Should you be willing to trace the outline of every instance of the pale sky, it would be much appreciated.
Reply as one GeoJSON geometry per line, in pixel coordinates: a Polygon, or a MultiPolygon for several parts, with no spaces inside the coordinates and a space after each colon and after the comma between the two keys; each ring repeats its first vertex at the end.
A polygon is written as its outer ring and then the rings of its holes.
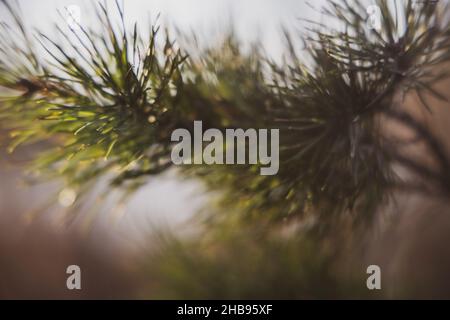
{"type": "MultiPolygon", "coordinates": [[[[257,39],[261,39],[268,52],[275,57],[280,56],[282,51],[282,39],[280,30],[282,25],[286,26],[292,29],[300,29],[301,23],[298,18],[320,19],[318,14],[307,5],[305,0],[148,0],[119,0],[119,4],[124,2],[126,23],[130,26],[136,21],[143,26],[151,19],[155,19],[158,13],[161,15],[160,20],[161,25],[175,25],[183,31],[193,30],[207,41],[213,37],[220,36],[231,22],[239,37],[245,42],[257,39]]],[[[51,34],[53,22],[64,23],[57,11],[64,12],[66,7],[72,5],[78,5],[81,9],[81,24],[95,25],[95,17],[92,11],[92,1],[82,0],[19,0],[26,22],[30,26],[37,27],[51,34]]],[[[109,9],[114,9],[116,0],[106,0],[109,9]]],[[[314,5],[319,6],[325,3],[325,0],[313,0],[314,5]]],[[[0,13],[0,17],[5,14],[0,13]]]]}

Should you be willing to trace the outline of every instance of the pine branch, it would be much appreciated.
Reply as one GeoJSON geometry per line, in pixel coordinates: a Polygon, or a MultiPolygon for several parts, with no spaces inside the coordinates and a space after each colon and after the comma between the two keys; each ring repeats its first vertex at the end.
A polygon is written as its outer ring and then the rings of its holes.
{"type": "Polygon", "coordinates": [[[381,0],[376,2],[382,11],[381,30],[369,29],[365,7],[358,1],[331,2],[322,12],[343,24],[345,31],[333,32],[313,24],[302,40],[309,45],[308,56],[296,54],[295,45],[297,40],[288,35],[287,53],[290,58],[282,66],[273,63],[258,50],[243,53],[238,42],[231,36],[220,46],[198,52],[190,58],[166,36],[164,47],[158,47],[159,27],[152,27],[149,38],[142,42],[137,25],[130,32],[123,28],[123,9],[116,5],[122,20],[122,28],[116,29],[106,7],[100,3],[96,8],[103,30],[91,30],[80,26],[81,32],[74,34],[76,41],[70,39],[62,28],[55,27],[65,40],[64,45],[41,33],[36,34],[33,42],[24,28],[17,11],[6,1],[2,2],[13,18],[16,27],[3,27],[18,31],[22,36],[16,39],[3,32],[0,40],[4,45],[0,55],[0,84],[13,93],[2,98],[0,112],[14,139],[11,150],[21,144],[50,139],[56,145],[36,161],[40,170],[58,173],[66,178],[68,184],[81,188],[99,177],[110,175],[113,185],[161,172],[170,167],[171,132],[178,127],[192,130],[192,120],[202,120],[205,128],[281,128],[280,171],[276,177],[260,177],[256,165],[240,166],[194,166],[181,169],[185,174],[203,178],[210,187],[224,191],[224,204],[253,217],[267,216],[279,220],[291,215],[300,216],[314,209],[329,217],[359,208],[370,209],[361,214],[369,217],[386,196],[396,180],[391,160],[384,150],[378,115],[392,111],[395,95],[416,91],[421,98],[425,92],[442,99],[443,95],[433,88],[434,82],[449,76],[444,72],[434,74],[435,67],[449,61],[450,29],[441,15],[449,6],[413,5],[412,1],[403,2],[393,8],[381,0]],[[43,59],[34,53],[36,41],[46,49],[50,59],[43,59]],[[405,21],[405,28],[400,28],[399,20],[405,21]]]}

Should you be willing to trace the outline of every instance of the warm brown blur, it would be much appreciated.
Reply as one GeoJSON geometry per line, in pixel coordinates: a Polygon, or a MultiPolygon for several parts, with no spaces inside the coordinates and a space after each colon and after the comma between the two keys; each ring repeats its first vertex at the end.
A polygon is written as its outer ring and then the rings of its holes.
{"type": "MultiPolygon", "coordinates": [[[[381,214],[389,216],[390,221],[394,223],[384,232],[374,237],[369,260],[379,262],[384,274],[385,288],[389,288],[388,297],[417,298],[450,298],[450,279],[449,275],[450,265],[450,199],[444,194],[440,194],[431,187],[428,192],[416,192],[398,191],[381,214]]],[[[402,108],[426,125],[444,148],[445,152],[450,156],[450,106],[448,102],[441,101],[431,96],[427,96],[431,112],[427,111],[415,95],[411,94],[405,100],[402,108]]],[[[422,143],[414,143],[407,151],[410,157],[419,159],[432,166],[437,164],[430,158],[430,153],[422,143]]],[[[435,88],[450,100],[450,80],[438,82],[435,88]]],[[[390,127],[395,134],[404,138],[415,138],[403,128],[390,127]]],[[[450,66],[440,66],[445,69],[450,66]]],[[[425,181],[425,188],[429,186],[425,181]]]]}
{"type": "Polygon", "coordinates": [[[24,229],[14,228],[7,224],[2,224],[0,240],[0,272],[1,276],[0,287],[0,299],[104,299],[133,298],[134,279],[130,278],[133,273],[125,267],[127,262],[123,254],[116,252],[112,254],[105,253],[99,248],[94,247],[92,243],[72,234],[53,233],[47,229],[35,225],[24,229]],[[72,264],[80,265],[82,280],[82,290],[67,290],[66,285],[66,267],[72,264]]]}
{"type": "Polygon", "coordinates": [[[20,187],[20,182],[23,178],[21,168],[18,164],[28,155],[22,153],[14,157],[1,153],[0,170],[0,299],[100,299],[135,298],[136,281],[131,277],[135,274],[129,254],[124,253],[117,245],[109,243],[102,235],[81,235],[75,227],[66,226],[52,227],[44,212],[41,216],[31,219],[25,214],[31,212],[29,207],[38,206],[39,198],[46,198],[46,192],[52,187],[46,186],[34,187],[30,189],[20,187]],[[66,285],[66,267],[73,264],[80,265],[82,276],[82,290],[67,290],[66,285]]]}

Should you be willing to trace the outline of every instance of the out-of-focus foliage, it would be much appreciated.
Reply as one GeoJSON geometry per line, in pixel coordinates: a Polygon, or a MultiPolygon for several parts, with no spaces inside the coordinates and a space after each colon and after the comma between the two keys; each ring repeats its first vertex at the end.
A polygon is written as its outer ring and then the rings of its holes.
{"type": "Polygon", "coordinates": [[[164,233],[157,238],[158,248],[145,257],[143,289],[142,296],[148,298],[179,299],[313,299],[348,298],[373,298],[382,296],[379,292],[369,292],[365,286],[365,269],[359,261],[346,261],[343,257],[350,256],[352,252],[341,252],[342,248],[338,244],[335,239],[320,240],[305,234],[298,236],[287,235],[280,237],[278,233],[264,225],[235,228],[222,228],[220,232],[211,233],[207,236],[181,241],[164,233]]]}
{"type": "MultiPolygon", "coordinates": [[[[105,3],[95,7],[102,29],[65,30],[55,26],[66,43],[60,43],[41,33],[30,33],[24,28],[17,10],[9,2],[1,1],[11,14],[10,24],[2,24],[0,59],[0,85],[4,88],[0,108],[0,122],[8,128],[13,139],[10,150],[24,143],[49,140],[53,146],[35,161],[37,169],[66,179],[68,185],[86,192],[91,184],[103,176],[110,179],[112,186],[130,187],[145,181],[148,175],[157,174],[171,167],[171,132],[178,127],[192,130],[193,120],[202,120],[204,128],[280,128],[280,170],[276,176],[260,176],[258,165],[194,165],[180,167],[180,174],[201,178],[211,190],[220,191],[220,206],[210,209],[212,221],[203,238],[180,243],[172,239],[160,245],[164,250],[148,259],[154,263],[148,269],[158,275],[155,292],[171,298],[224,298],[285,297],[294,298],[339,296],[349,290],[360,296],[352,285],[354,279],[339,278],[336,256],[346,243],[329,246],[326,238],[316,238],[320,233],[311,232],[313,241],[303,234],[285,239],[277,231],[260,233],[248,227],[267,223],[274,228],[305,218],[321,230],[340,232],[337,222],[343,220],[371,222],[374,213],[390,193],[391,187],[402,182],[393,172],[393,161],[401,162],[410,169],[430,177],[426,168],[401,157],[395,144],[383,135],[382,117],[393,117],[419,132],[418,137],[427,141],[442,165],[441,172],[432,175],[446,178],[449,161],[426,130],[396,111],[402,96],[415,91],[425,108],[429,108],[426,95],[444,99],[433,87],[434,83],[448,76],[446,70],[436,72],[436,67],[450,60],[450,27],[448,21],[449,3],[432,4],[426,1],[375,1],[381,10],[381,29],[370,28],[366,8],[360,1],[345,1],[328,2],[322,13],[340,23],[342,31],[331,30],[313,22],[301,40],[287,33],[286,59],[283,64],[271,62],[257,47],[245,51],[233,36],[224,39],[222,45],[197,52],[192,57],[155,26],[144,40],[137,26],[125,31],[123,9],[116,5],[122,20],[113,22],[105,3]],[[39,57],[35,48],[40,45],[47,50],[47,58],[39,57]],[[302,39],[307,48],[300,52],[297,48],[302,39]]],[[[343,228],[352,238],[356,229],[343,228]]]]}

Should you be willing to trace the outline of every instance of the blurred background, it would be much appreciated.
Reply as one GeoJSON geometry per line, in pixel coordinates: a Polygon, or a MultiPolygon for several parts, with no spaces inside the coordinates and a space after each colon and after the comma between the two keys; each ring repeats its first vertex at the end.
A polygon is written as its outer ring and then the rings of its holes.
{"type": "MultiPolygon", "coordinates": [[[[119,208],[107,205],[93,216],[81,207],[69,225],[62,217],[76,197],[72,190],[59,191],[59,181],[32,183],[24,165],[44,146],[34,145],[12,155],[2,149],[0,153],[0,298],[69,298],[144,298],[156,296],[142,287],[143,281],[152,282],[138,262],[147,250],[155,230],[168,229],[180,236],[195,231],[194,214],[200,212],[207,200],[204,187],[199,181],[179,177],[174,169],[152,179],[132,196],[127,203],[119,208]],[[67,291],[65,267],[75,263],[82,268],[83,287],[81,291],[67,291]]],[[[383,271],[383,283],[391,283],[383,297],[403,297],[404,283],[411,283],[410,296],[427,298],[440,297],[450,298],[450,284],[447,272],[450,268],[450,252],[447,246],[450,239],[450,207],[447,199],[397,193],[384,210],[398,219],[395,227],[366,235],[371,244],[363,259],[368,264],[379,264],[383,271]]],[[[206,45],[217,42],[232,27],[238,38],[244,43],[259,41],[272,60],[281,61],[285,45],[281,30],[283,26],[293,32],[301,32],[305,26],[298,18],[309,18],[323,23],[323,18],[304,1],[292,0],[183,0],[125,0],[125,22],[131,27],[135,21],[143,25],[159,18],[159,23],[186,33],[193,32],[199,36],[200,43],[206,45]]],[[[54,23],[66,23],[57,11],[64,12],[65,6],[74,5],[81,7],[80,23],[95,26],[97,22],[88,1],[45,0],[39,1],[19,0],[24,19],[29,28],[36,28],[49,35],[55,34],[54,23]]],[[[415,99],[411,98],[408,109],[431,126],[437,135],[444,143],[450,155],[450,141],[448,133],[450,114],[448,103],[433,101],[432,113],[422,113],[415,99]]],[[[437,84],[442,89],[448,92],[450,81],[437,84]]],[[[0,141],[6,142],[8,138],[0,127],[0,141]]],[[[317,8],[327,1],[314,1],[317,8]]],[[[0,12],[0,21],[5,18],[5,12],[0,12]]],[[[340,296],[335,291],[330,296],[340,296]]],[[[364,270],[359,276],[365,277],[364,270]]]]}

